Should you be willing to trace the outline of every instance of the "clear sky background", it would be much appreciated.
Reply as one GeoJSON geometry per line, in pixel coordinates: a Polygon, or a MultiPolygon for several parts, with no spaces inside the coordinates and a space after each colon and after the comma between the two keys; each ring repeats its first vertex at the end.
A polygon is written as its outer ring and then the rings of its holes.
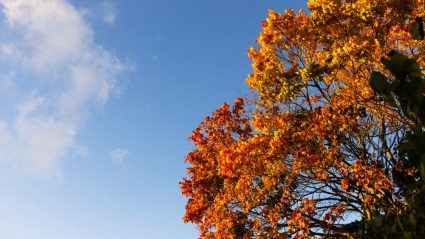
{"type": "Polygon", "coordinates": [[[261,20],[265,19],[269,8],[281,11],[289,7],[299,9],[305,5],[305,1],[263,0],[109,0],[0,0],[1,15],[0,52],[0,239],[186,239],[198,237],[195,225],[186,225],[182,221],[186,199],[181,195],[178,183],[185,174],[184,156],[193,147],[186,139],[201,120],[224,102],[249,92],[244,82],[251,65],[246,53],[259,33],[261,20]]]}

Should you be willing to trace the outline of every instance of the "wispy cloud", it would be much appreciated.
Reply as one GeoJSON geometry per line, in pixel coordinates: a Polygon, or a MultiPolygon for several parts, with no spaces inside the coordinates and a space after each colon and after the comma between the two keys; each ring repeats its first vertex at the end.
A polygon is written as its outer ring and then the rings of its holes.
{"type": "Polygon", "coordinates": [[[115,149],[110,152],[110,156],[113,162],[117,163],[121,163],[125,158],[128,153],[128,150],[126,149],[122,149],[119,148],[115,149]]]}
{"type": "Polygon", "coordinates": [[[115,87],[118,75],[126,68],[114,55],[95,43],[93,30],[83,17],[82,13],[65,0],[0,0],[4,17],[0,39],[0,67],[5,74],[0,78],[3,85],[14,88],[18,97],[14,97],[12,101],[13,114],[0,121],[0,158],[4,161],[11,161],[40,172],[49,174],[56,172],[61,159],[71,150],[77,146],[75,140],[79,127],[89,113],[99,105],[104,104],[115,87]]]}
{"type": "Polygon", "coordinates": [[[115,23],[116,18],[118,14],[118,10],[117,9],[113,3],[109,1],[105,1],[101,3],[99,8],[101,16],[103,21],[108,24],[112,24],[115,23]]]}

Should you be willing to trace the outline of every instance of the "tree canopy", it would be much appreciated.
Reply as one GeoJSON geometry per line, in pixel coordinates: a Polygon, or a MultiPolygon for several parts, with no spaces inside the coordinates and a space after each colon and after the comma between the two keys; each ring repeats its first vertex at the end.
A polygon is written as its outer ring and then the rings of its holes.
{"type": "Polygon", "coordinates": [[[406,180],[416,182],[420,176],[420,165],[408,159],[412,153],[400,150],[412,134],[412,127],[420,132],[424,129],[418,118],[423,109],[421,105],[425,84],[421,74],[425,61],[425,41],[420,37],[422,20],[425,15],[425,0],[311,0],[307,3],[309,14],[301,10],[296,14],[291,8],[282,13],[270,10],[268,18],[262,23],[262,31],[257,40],[258,45],[249,49],[248,56],[253,61],[252,70],[246,81],[254,93],[248,98],[237,98],[232,106],[226,103],[203,121],[190,138],[196,148],[187,155],[186,160],[190,165],[187,171],[188,175],[180,184],[183,194],[189,198],[184,221],[196,223],[200,230],[199,238],[223,239],[234,238],[349,238],[361,234],[381,215],[399,215],[410,208],[409,197],[419,190],[404,187],[406,180]],[[417,84],[400,84],[401,72],[417,72],[417,84]],[[417,101],[406,101],[406,95],[418,95],[417,101]],[[399,65],[393,62],[408,62],[399,65]]]}

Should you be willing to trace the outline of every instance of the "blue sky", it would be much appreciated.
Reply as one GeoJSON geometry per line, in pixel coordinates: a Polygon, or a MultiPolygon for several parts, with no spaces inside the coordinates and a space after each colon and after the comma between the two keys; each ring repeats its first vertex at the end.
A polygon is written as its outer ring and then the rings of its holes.
{"type": "Polygon", "coordinates": [[[246,55],[246,50],[253,45],[260,30],[260,21],[266,17],[269,8],[281,11],[289,7],[297,9],[305,5],[305,1],[240,0],[236,1],[162,0],[112,0],[108,1],[82,0],[0,0],[1,13],[0,58],[0,239],[134,239],[197,238],[196,228],[192,225],[185,225],[181,220],[186,199],[181,195],[178,183],[185,174],[184,156],[193,147],[186,139],[204,117],[223,103],[249,92],[244,82],[251,64],[246,55]]]}

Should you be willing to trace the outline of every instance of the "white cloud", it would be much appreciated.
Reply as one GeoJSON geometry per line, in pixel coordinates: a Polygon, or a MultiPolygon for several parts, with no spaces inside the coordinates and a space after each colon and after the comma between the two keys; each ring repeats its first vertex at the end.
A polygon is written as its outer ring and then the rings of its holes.
{"type": "Polygon", "coordinates": [[[114,4],[111,2],[107,1],[100,3],[100,8],[99,8],[102,19],[105,23],[110,24],[114,24],[117,16],[118,15],[118,11],[114,4]]]}
{"type": "Polygon", "coordinates": [[[20,92],[19,97],[13,98],[15,115],[8,115],[6,119],[0,119],[0,160],[17,163],[40,172],[49,174],[59,170],[60,159],[64,158],[69,151],[79,147],[75,142],[75,138],[81,124],[90,112],[98,105],[103,105],[115,87],[117,77],[126,67],[114,55],[95,43],[93,30],[85,20],[82,13],[65,0],[0,0],[4,16],[4,21],[0,38],[0,67],[7,78],[2,77],[2,85],[12,86],[20,92]]]}
{"type": "Polygon", "coordinates": [[[121,163],[125,158],[128,153],[128,150],[126,149],[122,149],[119,148],[115,149],[110,152],[110,156],[113,162],[117,163],[121,163]]]}

